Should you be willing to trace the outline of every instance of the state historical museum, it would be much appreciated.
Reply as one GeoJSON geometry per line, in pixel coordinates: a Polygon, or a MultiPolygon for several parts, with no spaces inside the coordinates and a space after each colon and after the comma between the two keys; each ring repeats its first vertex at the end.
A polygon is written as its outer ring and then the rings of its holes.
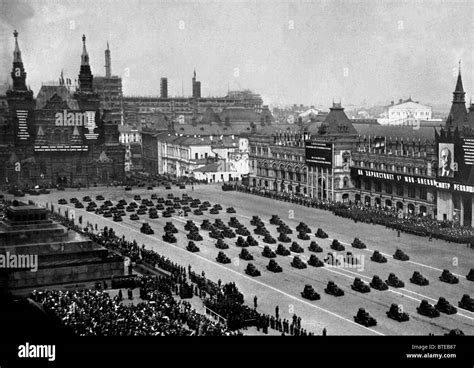
{"type": "Polygon", "coordinates": [[[3,163],[0,167],[0,180],[7,185],[17,185],[21,187],[30,187],[35,185],[50,186],[91,186],[97,183],[104,183],[123,180],[124,172],[125,147],[120,144],[119,139],[118,122],[112,121],[110,112],[100,109],[100,97],[93,89],[93,76],[90,68],[85,36],[82,37],[83,47],[77,88],[73,91],[70,86],[66,85],[60,81],[59,85],[49,86],[43,85],[36,99],[26,83],[26,72],[24,67],[18,42],[18,33],[14,31],[15,47],[13,54],[13,69],[11,73],[13,84],[7,92],[8,113],[5,119],[0,119],[0,158],[3,163]]]}

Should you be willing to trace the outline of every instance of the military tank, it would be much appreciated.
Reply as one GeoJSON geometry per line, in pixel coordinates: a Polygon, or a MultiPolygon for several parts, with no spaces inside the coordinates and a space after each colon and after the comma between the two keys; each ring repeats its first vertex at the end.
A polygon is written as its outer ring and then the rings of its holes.
{"type": "Polygon", "coordinates": [[[278,244],[277,248],[276,253],[277,254],[281,256],[286,256],[290,255],[291,252],[285,247],[281,244],[278,244]]]}
{"type": "Polygon", "coordinates": [[[324,262],[322,261],[317,257],[313,254],[310,257],[309,261],[308,259],[308,264],[314,267],[324,267],[324,262]]]}
{"type": "Polygon", "coordinates": [[[360,239],[356,237],[352,243],[352,247],[359,249],[365,249],[366,247],[366,246],[360,239]]]}
{"type": "Polygon", "coordinates": [[[167,232],[174,233],[178,233],[178,231],[174,224],[171,222],[167,222],[164,227],[164,231],[167,232]]]}
{"type": "Polygon", "coordinates": [[[386,257],[385,257],[377,250],[376,249],[371,257],[371,260],[377,263],[386,263],[387,261],[386,257]]]}
{"type": "Polygon", "coordinates": [[[199,233],[198,231],[193,231],[186,235],[189,240],[198,241],[202,241],[203,239],[203,238],[199,233]]]}
{"type": "Polygon", "coordinates": [[[377,325],[377,321],[373,317],[372,318],[368,312],[366,312],[364,308],[359,308],[358,312],[356,316],[354,316],[354,321],[357,323],[362,325],[366,327],[372,327],[377,325]]]}
{"type": "Polygon", "coordinates": [[[236,213],[236,211],[233,207],[229,207],[226,209],[226,213],[232,213],[230,214],[236,213]]]}
{"type": "Polygon", "coordinates": [[[436,310],[437,310],[442,313],[450,315],[452,314],[456,314],[457,312],[457,308],[450,304],[444,297],[440,297],[436,305],[435,306],[436,310]]]}
{"type": "Polygon", "coordinates": [[[264,237],[263,242],[269,244],[274,244],[276,243],[276,239],[272,237],[268,232],[264,237]]]}
{"type": "Polygon", "coordinates": [[[236,244],[239,247],[248,247],[249,245],[247,241],[243,238],[240,235],[237,239],[236,244]]]}
{"type": "Polygon", "coordinates": [[[459,279],[452,274],[449,270],[445,269],[444,269],[440,277],[439,276],[440,281],[451,284],[455,284],[459,283],[459,279]]]}
{"type": "Polygon", "coordinates": [[[311,241],[310,246],[308,248],[309,251],[317,253],[323,252],[322,246],[321,248],[315,241],[311,241]]]}
{"type": "Polygon", "coordinates": [[[464,294],[462,298],[458,303],[458,307],[469,311],[474,312],[474,299],[470,298],[471,297],[467,294],[464,294]]]}
{"type": "Polygon", "coordinates": [[[250,231],[244,226],[243,225],[236,229],[236,234],[243,236],[248,236],[250,235],[250,231]]]}
{"type": "Polygon", "coordinates": [[[249,252],[247,248],[242,248],[242,249],[239,255],[240,258],[247,261],[253,260],[255,258],[249,252]]]}
{"type": "Polygon", "coordinates": [[[301,296],[306,299],[307,299],[312,301],[321,299],[320,294],[318,294],[314,289],[312,285],[306,284],[304,288],[303,292],[301,292],[301,296]]]}
{"type": "Polygon", "coordinates": [[[149,235],[154,233],[153,229],[151,229],[150,225],[146,222],[144,223],[143,223],[140,229],[141,233],[147,234],[149,235]]]}
{"type": "Polygon", "coordinates": [[[216,239],[223,239],[224,237],[221,231],[215,228],[212,228],[209,234],[210,237],[216,239]]]}
{"type": "Polygon", "coordinates": [[[470,281],[474,281],[474,269],[472,268],[471,268],[467,276],[466,275],[466,279],[470,281]]]}
{"type": "Polygon", "coordinates": [[[272,216],[269,221],[270,224],[275,225],[279,225],[281,222],[281,220],[278,215],[272,215],[272,216]]]}
{"type": "Polygon", "coordinates": [[[394,273],[390,273],[388,276],[388,279],[384,281],[388,284],[387,285],[397,288],[400,288],[405,287],[405,283],[398,278],[394,273]]]}
{"type": "Polygon", "coordinates": [[[325,287],[325,292],[330,295],[332,295],[337,297],[342,296],[344,295],[344,291],[336,285],[333,281],[329,281],[326,288],[325,287]]]}
{"type": "Polygon", "coordinates": [[[293,259],[292,263],[291,261],[291,266],[298,269],[303,269],[307,268],[306,262],[305,264],[298,256],[295,256],[293,259]]]}
{"type": "Polygon", "coordinates": [[[204,219],[200,226],[201,229],[208,231],[211,229],[212,225],[209,220],[210,219],[204,219]]]}
{"type": "Polygon", "coordinates": [[[162,237],[163,241],[170,243],[176,243],[177,241],[176,237],[172,234],[174,233],[166,232],[162,237]]]}
{"type": "Polygon", "coordinates": [[[262,220],[257,216],[253,215],[251,220],[250,223],[253,226],[264,225],[262,220]]]}
{"type": "Polygon", "coordinates": [[[328,234],[324,232],[321,228],[318,228],[318,229],[315,234],[316,237],[324,239],[324,238],[328,238],[328,234]]]}
{"type": "Polygon", "coordinates": [[[409,320],[409,316],[408,313],[404,312],[403,311],[402,307],[394,303],[392,303],[390,309],[386,313],[388,318],[389,318],[393,319],[399,322],[404,322],[409,320]]]}
{"type": "Polygon", "coordinates": [[[345,248],[337,239],[333,239],[332,243],[331,244],[330,248],[336,251],[344,251],[345,249],[345,248]]]}
{"type": "Polygon", "coordinates": [[[429,281],[424,277],[417,271],[415,271],[410,279],[410,281],[414,284],[421,286],[424,286],[429,285],[429,281]]]}
{"type": "Polygon", "coordinates": [[[308,225],[303,222],[300,222],[298,226],[297,224],[296,230],[299,232],[311,233],[312,232],[308,225]]]}
{"type": "Polygon", "coordinates": [[[279,239],[277,240],[284,243],[288,243],[291,242],[291,238],[286,234],[284,233],[280,233],[277,239],[279,239]]]}
{"type": "Polygon", "coordinates": [[[228,227],[224,227],[224,229],[222,231],[222,235],[226,238],[232,238],[236,237],[236,233],[229,228],[228,227]]]}
{"type": "Polygon", "coordinates": [[[377,275],[374,275],[372,280],[369,285],[373,288],[377,290],[383,291],[388,289],[388,285],[377,275]]]}
{"type": "Polygon", "coordinates": [[[353,285],[352,283],[351,288],[355,291],[362,293],[366,293],[370,292],[370,287],[366,284],[358,277],[357,276],[354,280],[353,285]]]}
{"type": "Polygon", "coordinates": [[[226,254],[221,251],[218,254],[217,258],[216,256],[216,261],[220,263],[225,264],[231,263],[231,261],[229,257],[225,255],[226,254]]]}
{"type": "Polygon", "coordinates": [[[401,250],[399,249],[397,249],[393,256],[394,259],[402,261],[407,261],[409,260],[409,256],[401,250]]]}
{"type": "Polygon", "coordinates": [[[290,251],[292,252],[299,253],[303,253],[304,251],[304,250],[298,243],[294,242],[293,242],[290,247],[290,251]]]}
{"type": "Polygon", "coordinates": [[[250,235],[247,238],[247,242],[249,245],[250,246],[258,246],[258,241],[255,239],[250,235]]]}
{"type": "Polygon", "coordinates": [[[281,233],[286,234],[292,234],[293,232],[289,226],[282,222],[281,222],[279,226],[277,228],[277,232],[281,234],[281,233]]]}
{"type": "Polygon", "coordinates": [[[150,211],[149,213],[149,217],[150,219],[154,219],[159,218],[158,213],[157,214],[156,210],[154,211],[150,211]]]}
{"type": "Polygon", "coordinates": [[[135,213],[133,214],[131,214],[129,218],[134,221],[139,220],[139,216],[135,213]]]}
{"type": "Polygon", "coordinates": [[[276,257],[276,253],[274,251],[273,252],[269,246],[264,246],[264,248],[261,254],[265,257],[268,258],[274,258],[276,257]]]}
{"type": "Polygon", "coordinates": [[[197,227],[193,220],[187,220],[186,225],[185,223],[184,228],[186,231],[190,231],[197,227]]]}
{"type": "Polygon", "coordinates": [[[310,235],[309,237],[308,233],[304,232],[299,232],[299,234],[297,236],[298,239],[305,240],[310,240],[310,235]]]}
{"type": "Polygon", "coordinates": [[[254,264],[250,263],[246,266],[245,273],[249,275],[249,276],[256,277],[261,275],[261,272],[256,268],[254,264]]]}
{"type": "Polygon", "coordinates": [[[241,225],[241,224],[237,218],[235,217],[231,217],[228,223],[228,226],[233,228],[237,228],[236,229],[240,227],[241,225]]]}
{"type": "Polygon", "coordinates": [[[199,252],[200,250],[193,241],[189,241],[188,246],[185,248],[189,251],[194,253],[195,252],[199,252]]]}
{"type": "Polygon", "coordinates": [[[270,259],[269,263],[266,268],[268,269],[266,270],[276,273],[282,272],[282,267],[278,265],[278,264],[274,259],[270,259]]]}
{"type": "Polygon", "coordinates": [[[419,307],[417,307],[417,312],[422,315],[432,318],[439,317],[441,313],[426,300],[422,300],[419,307]]]}
{"type": "Polygon", "coordinates": [[[215,244],[216,248],[221,249],[227,249],[230,247],[222,240],[224,239],[217,239],[216,246],[215,244]]]}

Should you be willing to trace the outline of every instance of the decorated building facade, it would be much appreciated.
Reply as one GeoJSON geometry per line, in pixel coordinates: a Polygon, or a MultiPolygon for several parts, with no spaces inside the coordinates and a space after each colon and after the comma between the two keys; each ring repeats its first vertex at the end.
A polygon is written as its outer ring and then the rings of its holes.
{"type": "Polygon", "coordinates": [[[0,168],[0,176],[6,185],[18,185],[22,187],[30,187],[36,185],[60,185],[67,186],[80,184],[84,186],[107,182],[122,180],[124,175],[125,148],[119,141],[118,121],[113,121],[108,111],[100,108],[100,97],[93,87],[93,76],[90,67],[85,35],[82,39],[83,43],[78,86],[74,92],[66,85],[43,85],[36,99],[26,83],[26,73],[18,42],[18,34],[15,30],[15,47],[13,55],[12,85],[7,92],[8,114],[3,120],[0,129],[2,131],[0,153],[3,164],[0,168]]]}

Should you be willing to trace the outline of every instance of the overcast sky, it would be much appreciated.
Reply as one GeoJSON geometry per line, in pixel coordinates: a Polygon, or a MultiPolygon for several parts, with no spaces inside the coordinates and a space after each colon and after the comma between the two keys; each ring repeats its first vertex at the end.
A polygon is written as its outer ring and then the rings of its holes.
{"type": "Polygon", "coordinates": [[[85,33],[93,75],[104,75],[104,50],[108,40],[111,48],[113,74],[122,76],[124,95],[158,95],[160,77],[168,77],[169,95],[191,95],[191,80],[194,68],[202,85],[202,95],[224,95],[230,90],[248,88],[260,94],[268,105],[300,103],[329,106],[334,98],[345,105],[376,104],[408,97],[430,104],[450,104],[455,83],[458,61],[462,59],[463,80],[468,99],[474,92],[474,30],[474,0],[395,1],[383,0],[297,0],[293,1],[273,0],[229,0],[185,1],[175,0],[0,0],[0,82],[9,82],[14,43],[13,30],[19,30],[19,42],[30,86],[37,94],[42,82],[57,81],[62,68],[66,77],[77,79],[82,48],[81,34],[85,33]]]}

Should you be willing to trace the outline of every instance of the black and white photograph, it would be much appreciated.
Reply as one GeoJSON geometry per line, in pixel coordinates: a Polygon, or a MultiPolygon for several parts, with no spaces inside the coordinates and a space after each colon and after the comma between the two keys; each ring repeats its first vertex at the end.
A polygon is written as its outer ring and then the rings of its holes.
{"type": "Polygon", "coordinates": [[[0,324],[0,367],[33,366],[65,366],[96,355],[120,361],[137,355],[196,359],[220,353],[241,357],[240,366],[254,354],[276,358],[282,355],[349,359],[357,353],[375,364],[473,366],[474,302],[474,1],[465,0],[0,0],[0,324]]]}

